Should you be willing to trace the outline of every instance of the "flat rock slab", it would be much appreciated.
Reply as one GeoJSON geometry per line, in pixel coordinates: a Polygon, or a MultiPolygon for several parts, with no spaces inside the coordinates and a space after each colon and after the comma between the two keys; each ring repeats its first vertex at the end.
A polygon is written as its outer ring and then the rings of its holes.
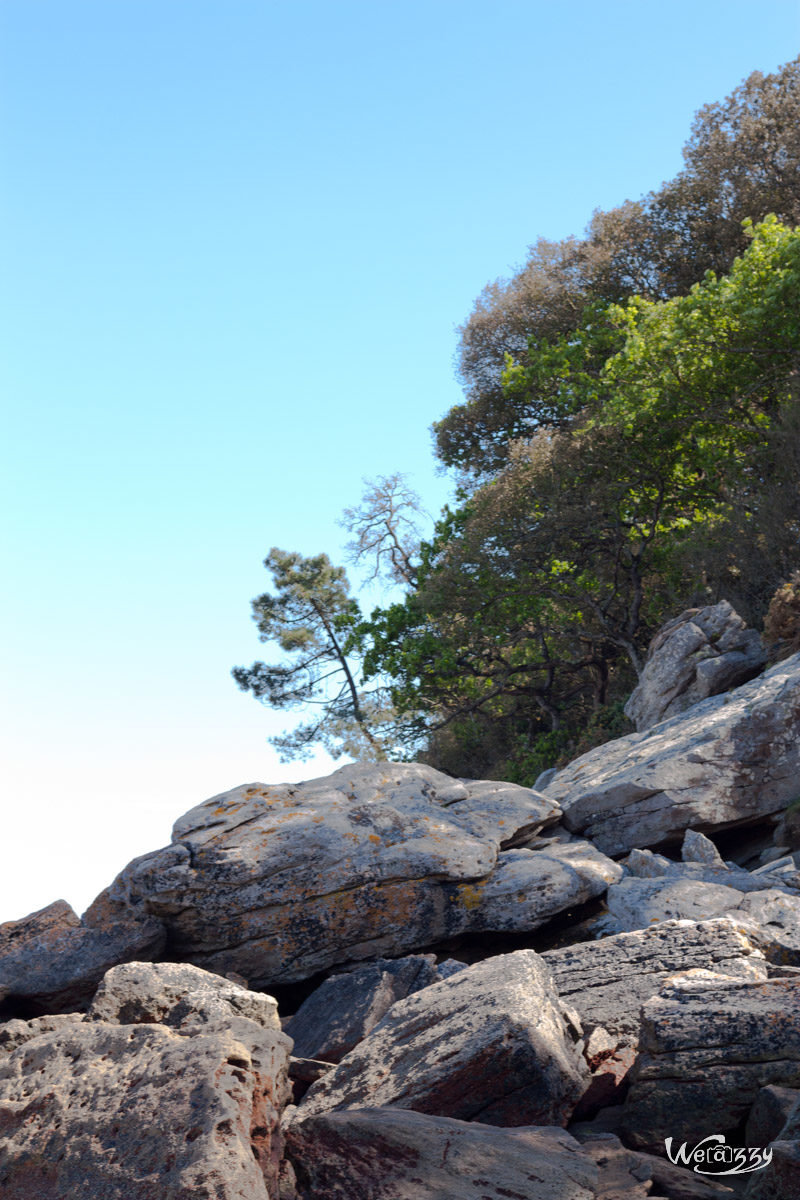
{"type": "Polygon", "coordinates": [[[41,1013],[65,1011],[85,1006],[105,973],[112,966],[125,960],[156,958],[165,946],[166,932],[163,923],[144,913],[135,914],[123,906],[104,905],[102,924],[94,924],[91,908],[82,921],[65,901],[57,902],[20,920],[0,925],[0,997],[10,1007],[21,1003],[28,1011],[41,1013]]]}
{"type": "Polygon", "coordinates": [[[664,985],[660,994],[642,1005],[641,1052],[633,1072],[633,1082],[625,1104],[625,1129],[631,1145],[662,1154],[666,1136],[695,1144],[708,1134],[732,1132],[745,1120],[761,1088],[769,1084],[793,1088],[800,1086],[800,979],[782,978],[760,981],[725,978],[701,970],[674,977],[664,985]]]}
{"type": "Polygon", "coordinates": [[[571,1136],[560,1128],[500,1128],[392,1108],[364,1108],[311,1115],[294,1121],[286,1131],[287,1151],[298,1175],[298,1200],[426,1200],[596,1200],[600,1174],[596,1165],[571,1136]]]}
{"type": "Polygon", "coordinates": [[[191,811],[175,825],[173,845],[133,861],[112,884],[112,896],[135,912],[152,913],[167,925],[174,955],[218,973],[238,972],[259,988],[306,978],[331,966],[381,956],[395,957],[467,931],[534,929],[564,909],[600,894],[621,875],[621,869],[588,843],[574,842],[531,851],[516,844],[559,818],[559,805],[531,789],[491,781],[461,782],[419,764],[352,764],[325,778],[296,785],[249,785],[221,795],[191,811]]]}
{"type": "Polygon", "coordinates": [[[186,1200],[195,1196],[213,1196],[218,1200],[268,1200],[276,1195],[282,1145],[279,1124],[289,1043],[277,1030],[261,1030],[261,1069],[256,1069],[247,1048],[231,1034],[217,1032],[189,1037],[159,1025],[121,1026],[84,1022],[37,1035],[0,1060],[0,1190],[5,1200],[63,1200],[67,1197],[96,1196],[108,1200],[186,1200]]]}
{"type": "Polygon", "coordinates": [[[800,655],[795,655],[731,692],[704,700],[682,714],[648,729],[602,745],[575,760],[550,781],[544,793],[562,806],[566,828],[587,837],[607,854],[616,855],[637,848],[679,841],[688,827],[704,831],[754,823],[769,814],[779,813],[796,797],[800,760],[800,655]]]}
{"type": "Polygon", "coordinates": [[[552,975],[555,986],[563,1000],[576,1010],[587,1034],[600,1025],[612,1033],[638,1042],[641,1006],[655,996],[666,979],[678,972],[698,968],[748,979],[767,979],[767,967],[762,955],[747,935],[731,919],[717,919],[698,923],[685,920],[671,920],[636,932],[624,933],[545,952],[542,956],[552,975]]]}
{"type": "Polygon", "coordinates": [[[303,1116],[345,1108],[391,1106],[494,1125],[565,1124],[588,1080],[588,1069],[576,1044],[578,1033],[562,1006],[541,956],[526,950],[489,959],[397,1002],[366,1038],[308,1092],[299,1109],[303,1116]]]}

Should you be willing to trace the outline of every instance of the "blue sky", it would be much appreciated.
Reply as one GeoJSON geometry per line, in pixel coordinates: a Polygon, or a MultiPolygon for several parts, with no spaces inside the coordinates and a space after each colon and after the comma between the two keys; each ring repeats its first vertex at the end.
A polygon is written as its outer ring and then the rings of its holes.
{"type": "Polygon", "coordinates": [[[451,367],[459,326],[485,283],[515,270],[536,238],[580,234],[593,210],[637,197],[676,173],[695,110],[728,94],[751,70],[773,71],[800,51],[800,6],[787,0],[759,8],[734,0],[671,4],[459,0],[271,3],[266,0],[4,0],[0,8],[0,221],[4,503],[2,623],[4,676],[0,922],[63,897],[81,910],[132,856],[168,842],[171,824],[187,807],[243,781],[293,779],[327,772],[331,761],[282,765],[264,739],[287,724],[236,690],[229,668],[261,656],[248,602],[270,582],[260,563],[272,545],[342,558],[341,509],[358,502],[363,478],[405,470],[434,512],[448,497],[449,481],[436,473],[428,428],[461,396],[451,367]]]}

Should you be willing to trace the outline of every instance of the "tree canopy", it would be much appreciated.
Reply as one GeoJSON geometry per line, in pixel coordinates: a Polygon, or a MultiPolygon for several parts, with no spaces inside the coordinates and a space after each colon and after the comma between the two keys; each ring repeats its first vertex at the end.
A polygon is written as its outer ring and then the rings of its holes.
{"type": "Polygon", "coordinates": [[[266,561],[278,592],[252,602],[262,641],[276,640],[292,663],[235,669],[236,682],[276,708],[320,705],[320,717],[275,742],[289,756],[320,740],[334,752],[419,757],[455,774],[493,776],[531,783],[543,768],[626,729],[623,705],[642,667],[648,640],[664,620],[685,608],[726,598],[753,624],[761,621],[777,588],[800,570],[800,227],[800,59],[771,76],[751,75],[728,99],[698,112],[679,176],[642,200],[594,214],[584,239],[536,243],[522,272],[485,290],[461,332],[461,370],[467,397],[436,426],[439,458],[460,473],[455,502],[443,511],[429,539],[418,537],[419,504],[400,474],[378,479],[344,516],[353,561],[403,591],[366,617],[351,597],[344,572],[322,555],[309,559],[273,550],[266,561]]]}

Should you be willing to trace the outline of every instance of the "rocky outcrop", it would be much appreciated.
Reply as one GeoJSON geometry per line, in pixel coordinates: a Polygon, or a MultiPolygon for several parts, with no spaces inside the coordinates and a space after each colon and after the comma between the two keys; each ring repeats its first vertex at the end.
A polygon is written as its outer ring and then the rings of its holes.
{"type": "Polygon", "coordinates": [[[631,1145],[662,1153],[666,1136],[671,1136],[678,1142],[689,1141],[692,1145],[709,1135],[731,1132],[744,1123],[760,1089],[769,1084],[795,1088],[800,1086],[800,981],[797,977],[755,981],[724,976],[705,971],[691,971],[669,980],[659,995],[643,1004],[640,1036],[642,1051],[633,1073],[634,1079],[625,1104],[625,1129],[631,1145]]]}
{"type": "Polygon", "coordinates": [[[344,1108],[395,1106],[438,1115],[505,1126],[565,1124],[588,1080],[588,1070],[576,1043],[581,1032],[574,1017],[563,1008],[542,959],[531,950],[490,958],[396,1003],[370,1034],[327,1075],[311,1087],[299,1109],[304,1116],[344,1108]]]}
{"type": "Polygon", "coordinates": [[[726,600],[715,605],[688,610],[662,627],[651,643],[641,679],[625,707],[625,712],[639,732],[686,711],[700,701],[719,694],[746,682],[761,672],[766,662],[766,654],[758,633],[748,627],[726,600]]]}
{"type": "Polygon", "coordinates": [[[173,846],[135,860],[117,878],[110,893],[133,913],[150,913],[165,922],[174,954],[218,973],[238,972],[258,988],[303,979],[332,966],[376,956],[396,956],[469,931],[533,930],[563,910],[602,893],[622,870],[587,842],[555,842],[534,851],[518,845],[560,817],[559,805],[528,788],[490,782],[459,782],[420,764],[367,764],[343,767],[328,778],[295,785],[241,787],[200,805],[176,823],[173,846]]]}
{"type": "Polygon", "coordinates": [[[135,982],[137,965],[122,969],[130,986],[120,988],[120,977],[108,984],[98,1009],[87,1017],[63,1016],[56,1028],[46,1029],[41,1018],[15,1030],[15,1047],[0,1055],[0,1191],[9,1200],[60,1200],[74,1196],[152,1200],[205,1195],[224,1200],[269,1200],[277,1195],[283,1143],[278,1121],[288,1093],[286,1079],[290,1042],[279,1030],[230,1013],[190,1011],[192,993],[204,1002],[223,996],[225,980],[205,987],[194,977],[182,998],[175,991],[176,973],[147,967],[135,982]],[[176,1019],[180,1003],[185,1011],[177,1029],[154,1023],[110,1023],[110,1018],[126,1016],[129,1002],[144,1017],[165,1009],[176,1019]],[[147,999],[144,975],[156,984],[156,993],[147,999]],[[116,1009],[111,994],[122,1001],[116,1009]]]}
{"type": "Polygon", "coordinates": [[[135,914],[100,897],[82,920],[65,901],[59,901],[21,920],[0,925],[0,1001],[25,1008],[28,1013],[49,1013],[78,1008],[89,1000],[106,971],[115,964],[135,959],[157,958],[164,948],[166,936],[164,925],[152,916],[135,914]]]}
{"type": "Polygon", "coordinates": [[[594,749],[557,773],[544,793],[563,808],[566,828],[587,837],[608,855],[680,841],[687,827],[705,831],[755,823],[766,815],[780,813],[796,796],[800,762],[800,655],[796,655],[734,691],[702,701],[686,712],[642,733],[632,734],[594,749]]]}

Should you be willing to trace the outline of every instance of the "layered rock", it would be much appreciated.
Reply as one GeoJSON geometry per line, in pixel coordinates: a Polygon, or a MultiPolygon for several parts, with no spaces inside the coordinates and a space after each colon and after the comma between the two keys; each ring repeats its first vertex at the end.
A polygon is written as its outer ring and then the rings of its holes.
{"type": "Polygon", "coordinates": [[[750,680],[764,668],[766,656],[760,636],[743,621],[728,602],[724,600],[715,605],[686,611],[662,627],[651,643],[641,678],[624,709],[639,732],[686,711],[700,701],[728,690],[750,680]]]}
{"type": "Polygon", "coordinates": [[[645,732],[632,734],[594,749],[561,770],[547,786],[545,794],[563,808],[566,828],[587,837],[608,855],[680,840],[688,827],[701,831],[755,823],[769,814],[778,814],[796,797],[800,760],[800,655],[796,655],[734,691],[708,699],[645,732]]]}
{"type": "Polygon", "coordinates": [[[694,1145],[709,1134],[732,1132],[744,1122],[761,1088],[769,1084],[794,1088],[800,1086],[800,978],[780,978],[762,981],[737,979],[699,970],[676,976],[642,1007],[641,1053],[634,1070],[634,1079],[625,1104],[625,1130],[632,1145],[662,1153],[666,1136],[694,1145]]]}
{"type": "Polygon", "coordinates": [[[296,1168],[299,1200],[446,1200],[504,1200],[511,1196],[530,1200],[593,1200],[599,1189],[599,1168],[568,1133],[558,1128],[501,1128],[390,1108],[361,1108],[353,1110],[321,1113],[294,1121],[287,1130],[287,1148],[296,1168]]]}
{"type": "Polygon", "coordinates": [[[33,1013],[59,1012],[81,1007],[90,999],[104,974],[112,966],[125,960],[157,958],[165,946],[166,932],[162,922],[142,912],[137,914],[100,896],[82,920],[66,902],[59,901],[20,920],[0,925],[0,1000],[33,1013]]]}
{"type": "Polygon", "coordinates": [[[517,845],[560,817],[559,805],[530,789],[492,782],[460,782],[419,764],[368,764],[347,766],[324,779],[296,785],[242,787],[206,802],[176,822],[173,846],[133,861],[113,883],[111,894],[134,913],[152,913],[166,924],[175,955],[220,973],[239,972],[258,988],[303,979],[334,965],[381,955],[395,956],[467,931],[533,930],[562,910],[602,893],[622,870],[587,842],[556,842],[534,851],[517,845]]]}
{"type": "Polygon", "coordinates": [[[587,1082],[589,1074],[577,1043],[580,1030],[573,1015],[564,1009],[541,957],[531,950],[490,958],[396,1003],[366,1038],[309,1090],[299,1109],[303,1116],[345,1108],[389,1106],[503,1126],[565,1124],[587,1082]]]}

